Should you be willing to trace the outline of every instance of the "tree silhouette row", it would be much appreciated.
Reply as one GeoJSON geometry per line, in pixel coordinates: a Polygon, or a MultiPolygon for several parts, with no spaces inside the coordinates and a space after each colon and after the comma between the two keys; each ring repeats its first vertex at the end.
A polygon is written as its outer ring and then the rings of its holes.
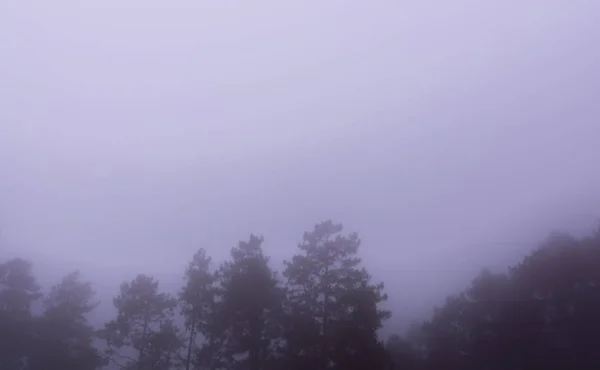
{"type": "Polygon", "coordinates": [[[102,328],[95,330],[86,322],[86,315],[96,307],[91,284],[80,281],[77,273],[70,274],[44,298],[42,314],[34,314],[33,308],[42,296],[31,272],[31,264],[22,260],[12,260],[1,265],[0,318],[1,332],[0,369],[40,369],[85,370],[108,366],[120,369],[155,370],[182,369],[352,369],[381,368],[386,359],[384,347],[376,333],[390,313],[379,308],[379,303],[386,299],[382,284],[373,284],[357,255],[360,242],[357,234],[343,235],[341,226],[328,221],[316,225],[313,230],[304,234],[296,255],[286,263],[281,277],[272,270],[262,248],[263,238],[253,235],[232,248],[229,259],[213,269],[211,258],[202,249],[196,252],[184,273],[184,284],[178,295],[159,292],[159,283],[154,277],[141,274],[122,284],[113,302],[117,315],[102,328]]]}
{"type": "Polygon", "coordinates": [[[442,308],[436,308],[428,321],[413,325],[405,335],[393,335],[384,343],[376,334],[391,313],[380,308],[386,297],[383,284],[374,282],[358,256],[360,240],[356,233],[344,234],[341,225],[326,220],[305,233],[295,255],[285,263],[281,274],[275,273],[262,249],[263,238],[254,235],[232,247],[229,259],[216,266],[203,249],[196,251],[183,274],[184,283],[178,292],[168,293],[159,291],[159,283],[154,277],[141,274],[123,283],[113,300],[115,316],[100,328],[94,328],[86,319],[98,304],[91,284],[82,280],[77,272],[71,273],[44,295],[40,290],[28,261],[13,259],[0,264],[0,370],[89,370],[102,368],[139,370],[204,369],[274,370],[285,369],[335,370],[398,369],[428,370],[439,369],[598,369],[600,365],[600,233],[579,239],[563,234],[553,234],[519,264],[502,273],[483,271],[463,293],[449,296],[442,308]]]}

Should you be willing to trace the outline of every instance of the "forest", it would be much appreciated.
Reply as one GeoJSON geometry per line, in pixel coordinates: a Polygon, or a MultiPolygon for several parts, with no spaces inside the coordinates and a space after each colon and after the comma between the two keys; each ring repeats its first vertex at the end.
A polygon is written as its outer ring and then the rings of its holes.
{"type": "Polygon", "coordinates": [[[154,370],[234,370],[321,369],[352,370],[405,369],[409,370],[534,369],[600,369],[600,231],[579,239],[564,233],[552,233],[519,263],[503,272],[493,272],[483,269],[462,292],[449,295],[442,307],[433,308],[429,319],[413,326],[405,333],[382,339],[378,334],[393,313],[381,308],[389,293],[382,282],[374,281],[362,264],[359,251],[361,240],[357,233],[346,233],[340,224],[325,220],[303,235],[295,254],[285,262],[281,272],[275,272],[262,249],[263,237],[254,235],[232,247],[228,261],[213,261],[203,248],[194,253],[182,275],[182,286],[178,292],[161,292],[158,279],[140,274],[122,283],[113,300],[115,316],[101,327],[91,325],[88,318],[98,304],[93,285],[77,272],[69,273],[49,291],[42,292],[35,277],[32,262],[20,258],[0,262],[0,370],[91,370],[95,369],[154,370]]]}

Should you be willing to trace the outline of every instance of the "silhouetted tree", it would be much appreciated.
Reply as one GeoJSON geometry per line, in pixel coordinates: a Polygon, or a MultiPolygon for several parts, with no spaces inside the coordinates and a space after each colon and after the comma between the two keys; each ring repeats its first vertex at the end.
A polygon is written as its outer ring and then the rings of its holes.
{"type": "Polygon", "coordinates": [[[112,362],[124,369],[151,370],[166,370],[175,368],[181,364],[178,354],[182,344],[178,331],[173,322],[174,310],[177,302],[167,294],[158,292],[158,281],[147,275],[138,275],[134,280],[121,284],[120,293],[114,300],[114,305],[117,310],[117,315],[116,319],[106,324],[103,334],[108,346],[108,354],[112,362]]]}
{"type": "Polygon", "coordinates": [[[304,233],[303,241],[299,246],[300,252],[287,263],[284,272],[288,285],[286,335],[286,356],[291,367],[302,369],[381,369],[387,361],[382,343],[379,342],[376,333],[390,313],[380,309],[378,305],[388,297],[382,292],[383,284],[372,284],[370,275],[360,264],[361,260],[357,256],[360,240],[355,232],[347,236],[341,235],[342,226],[328,221],[316,225],[313,231],[304,233]]]}
{"type": "Polygon", "coordinates": [[[279,344],[279,320],[283,295],[277,284],[275,275],[268,265],[268,259],[262,251],[263,238],[251,235],[248,241],[243,241],[231,250],[231,260],[224,263],[217,272],[218,292],[217,298],[219,314],[215,316],[216,322],[209,336],[207,345],[201,355],[210,369],[240,369],[259,370],[271,368],[276,360],[277,348],[279,344]],[[205,355],[213,358],[207,361],[205,355]]]}
{"type": "Polygon", "coordinates": [[[25,369],[28,364],[31,353],[31,344],[35,330],[32,313],[32,304],[43,296],[31,270],[31,263],[22,259],[14,259],[0,264],[0,369],[14,370],[25,369]]]}
{"type": "MultiPolygon", "coordinates": [[[[444,306],[436,310],[432,319],[424,324],[421,330],[425,338],[425,354],[423,365],[428,369],[539,369],[595,369],[600,367],[600,282],[600,235],[596,234],[590,237],[579,240],[564,234],[552,234],[541,246],[505,274],[497,274],[484,270],[464,293],[449,297],[444,306]]],[[[394,356],[397,363],[404,361],[412,355],[394,356]]]]}
{"type": "Polygon", "coordinates": [[[215,276],[210,270],[211,258],[207,256],[205,250],[201,249],[195,253],[185,272],[185,284],[179,296],[180,305],[182,314],[185,319],[185,323],[187,338],[185,360],[185,366],[186,370],[191,368],[194,357],[193,355],[197,348],[198,344],[198,333],[204,338],[211,338],[211,334],[215,331],[214,327],[216,318],[215,285],[215,276]]]}
{"type": "Polygon", "coordinates": [[[90,370],[97,369],[107,364],[101,353],[93,344],[95,329],[88,323],[86,315],[96,308],[98,302],[94,301],[94,294],[90,282],[80,282],[78,271],[66,276],[58,285],[54,286],[44,301],[44,310],[43,315],[35,320],[35,336],[28,346],[34,350],[31,355],[28,368],[32,370],[90,370]]]}

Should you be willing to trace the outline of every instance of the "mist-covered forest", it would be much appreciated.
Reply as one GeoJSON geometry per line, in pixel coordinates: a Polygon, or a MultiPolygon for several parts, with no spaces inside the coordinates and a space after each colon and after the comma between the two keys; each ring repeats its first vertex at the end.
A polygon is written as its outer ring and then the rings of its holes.
{"type": "Polygon", "coordinates": [[[0,370],[600,370],[600,228],[600,173],[597,162],[600,157],[600,1],[329,1],[67,0],[40,1],[0,0],[0,370]]]}
{"type": "Polygon", "coordinates": [[[286,260],[282,271],[274,271],[270,259],[262,250],[263,236],[252,235],[231,248],[229,260],[215,261],[201,248],[190,259],[178,292],[164,291],[154,276],[135,273],[114,292],[112,319],[97,328],[87,321],[99,303],[93,283],[85,280],[85,272],[69,272],[48,291],[42,292],[36,280],[34,260],[12,259],[0,263],[0,370],[60,370],[125,369],[149,370],[194,369],[337,369],[341,370],[414,369],[598,369],[600,359],[600,232],[579,239],[567,234],[553,233],[518,264],[499,274],[483,269],[461,293],[450,292],[444,306],[432,308],[428,321],[414,324],[407,332],[385,337],[378,334],[394,312],[382,309],[382,304],[394,291],[386,288],[383,282],[375,281],[361,263],[359,234],[344,230],[341,224],[325,220],[303,234],[295,254],[286,260]]]}

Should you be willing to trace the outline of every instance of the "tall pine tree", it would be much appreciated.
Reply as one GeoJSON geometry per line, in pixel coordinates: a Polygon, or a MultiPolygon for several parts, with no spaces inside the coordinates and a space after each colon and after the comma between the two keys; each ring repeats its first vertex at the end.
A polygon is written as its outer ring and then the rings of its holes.
{"type": "Polygon", "coordinates": [[[117,310],[117,318],[106,324],[103,335],[107,342],[108,348],[108,354],[112,362],[123,369],[150,370],[170,370],[182,364],[178,355],[182,344],[178,331],[173,322],[176,301],[167,294],[158,292],[158,281],[148,275],[139,275],[130,282],[126,282],[121,285],[120,293],[114,300],[114,305],[117,310]]]}
{"type": "Polygon", "coordinates": [[[185,284],[179,295],[179,300],[182,314],[185,320],[185,325],[187,338],[185,358],[184,362],[186,370],[193,368],[194,354],[198,346],[199,340],[198,335],[203,336],[200,339],[210,339],[212,334],[215,330],[215,317],[216,313],[215,296],[215,276],[210,270],[211,258],[207,256],[205,250],[201,249],[195,253],[185,272],[184,280],[185,284]]]}
{"type": "Polygon", "coordinates": [[[360,240],[357,234],[342,235],[342,225],[334,224],[329,220],[316,225],[313,231],[305,233],[302,242],[298,247],[301,252],[285,263],[284,275],[287,279],[288,289],[286,312],[286,356],[289,360],[289,366],[298,369],[380,369],[386,360],[382,344],[378,341],[376,332],[382,326],[382,322],[389,317],[389,312],[380,309],[378,304],[388,298],[383,292],[383,284],[371,284],[371,277],[365,268],[360,267],[361,260],[357,256],[360,240]]]}
{"type": "Polygon", "coordinates": [[[279,320],[283,295],[279,287],[274,273],[268,265],[268,259],[262,251],[263,238],[251,235],[248,241],[243,241],[231,250],[231,260],[224,263],[217,273],[218,285],[218,307],[219,313],[216,317],[216,328],[210,341],[212,345],[211,355],[218,363],[211,361],[212,365],[211,369],[240,369],[259,370],[268,369],[275,365],[279,335],[279,320]]]}
{"type": "Polygon", "coordinates": [[[53,287],[44,301],[44,311],[42,316],[35,319],[35,335],[30,344],[32,351],[29,363],[29,369],[34,370],[91,370],[98,369],[104,366],[106,362],[99,350],[94,346],[95,330],[88,322],[87,315],[95,309],[98,303],[94,298],[94,292],[89,282],[81,282],[79,272],[73,272],[62,279],[60,283],[53,287]]]}
{"type": "Polygon", "coordinates": [[[0,265],[0,369],[25,369],[31,356],[31,343],[35,334],[35,329],[32,311],[33,304],[43,296],[32,272],[32,266],[28,261],[21,259],[12,259],[0,265]]]}

